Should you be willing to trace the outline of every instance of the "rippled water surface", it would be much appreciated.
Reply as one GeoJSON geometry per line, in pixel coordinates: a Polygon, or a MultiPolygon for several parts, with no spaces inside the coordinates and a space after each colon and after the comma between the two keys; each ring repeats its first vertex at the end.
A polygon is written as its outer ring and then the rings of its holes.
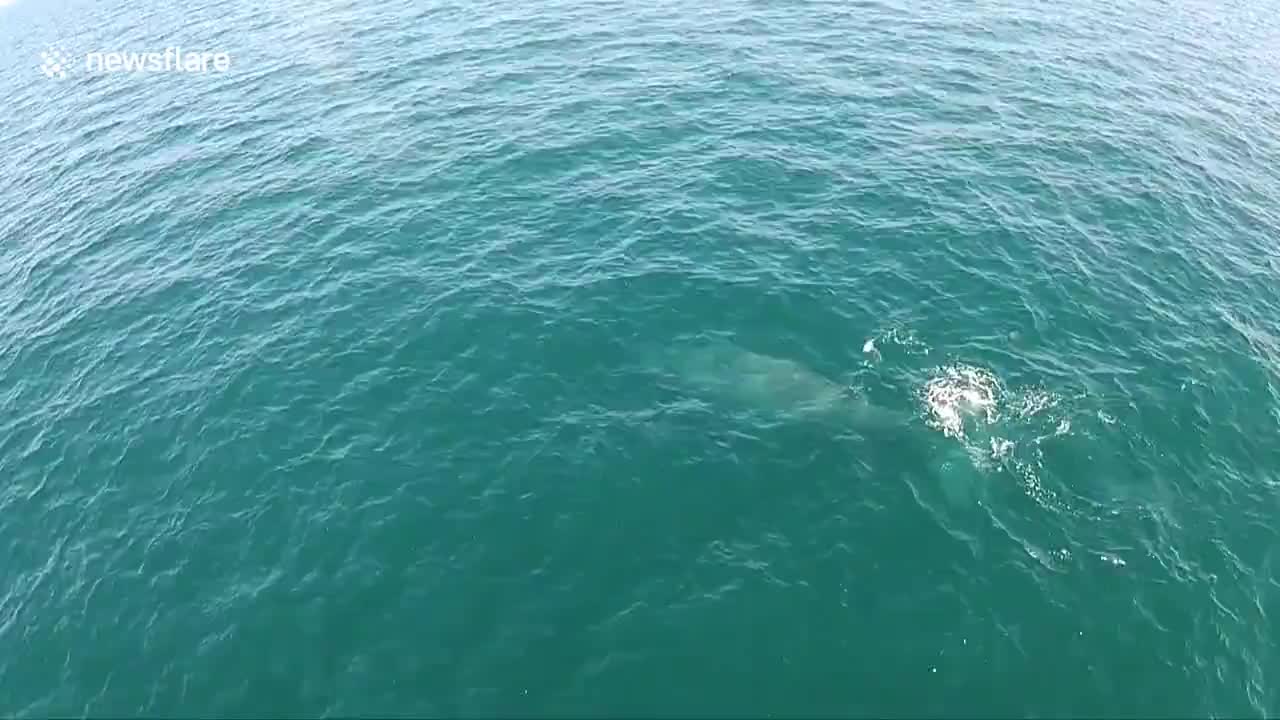
{"type": "Polygon", "coordinates": [[[1280,12],[1276,1],[690,2],[109,2],[16,0],[0,11],[0,713],[24,715],[819,715],[1256,716],[1280,714],[1280,12]],[[228,52],[227,73],[41,74],[41,50],[68,52],[186,49],[228,52]]]}

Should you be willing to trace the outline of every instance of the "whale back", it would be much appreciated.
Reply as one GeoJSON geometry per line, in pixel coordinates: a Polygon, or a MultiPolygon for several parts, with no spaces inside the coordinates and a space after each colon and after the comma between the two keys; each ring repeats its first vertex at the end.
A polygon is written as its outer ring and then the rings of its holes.
{"type": "Polygon", "coordinates": [[[871,403],[848,387],[837,383],[793,360],[753,352],[725,341],[712,341],[688,347],[679,347],[672,350],[670,367],[682,384],[702,393],[744,404],[755,409],[779,413],[798,418],[813,418],[861,427],[900,423],[901,418],[871,403]]]}

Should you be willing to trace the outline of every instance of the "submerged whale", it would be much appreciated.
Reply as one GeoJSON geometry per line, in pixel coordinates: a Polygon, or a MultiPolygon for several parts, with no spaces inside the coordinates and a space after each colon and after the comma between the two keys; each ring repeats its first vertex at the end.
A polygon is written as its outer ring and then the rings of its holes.
{"type": "Polygon", "coordinates": [[[874,404],[850,387],[835,382],[795,361],[753,352],[726,341],[710,341],[689,346],[673,348],[666,353],[664,367],[685,387],[703,395],[795,419],[812,419],[849,425],[851,429],[883,428],[906,425],[910,418],[874,404]]]}
{"type": "Polygon", "coordinates": [[[920,470],[936,479],[949,503],[962,505],[974,499],[978,471],[964,446],[945,438],[940,444],[936,433],[922,426],[915,416],[876,405],[855,389],[832,380],[794,360],[753,352],[728,341],[717,340],[675,346],[662,352],[658,368],[685,389],[704,397],[798,421],[819,421],[872,438],[883,452],[893,453],[909,463],[921,463],[920,470]]]}

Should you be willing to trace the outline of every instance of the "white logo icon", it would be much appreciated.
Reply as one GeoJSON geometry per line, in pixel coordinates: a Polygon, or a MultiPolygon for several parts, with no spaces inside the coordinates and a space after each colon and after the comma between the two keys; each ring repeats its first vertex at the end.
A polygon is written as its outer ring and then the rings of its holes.
{"type": "Polygon", "coordinates": [[[70,58],[64,53],[57,49],[52,48],[42,52],[41,55],[43,62],[41,66],[41,71],[49,78],[65,79],[67,76],[67,69],[70,64],[70,58]]]}

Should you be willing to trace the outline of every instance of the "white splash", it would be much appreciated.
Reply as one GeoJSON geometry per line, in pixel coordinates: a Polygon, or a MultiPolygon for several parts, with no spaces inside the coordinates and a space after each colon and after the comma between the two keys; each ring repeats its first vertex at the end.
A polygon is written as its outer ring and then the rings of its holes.
{"type": "Polygon", "coordinates": [[[942,367],[937,375],[927,382],[923,389],[923,400],[930,417],[928,423],[950,437],[961,439],[965,437],[966,421],[973,420],[986,424],[993,424],[998,418],[998,402],[1001,391],[999,379],[991,372],[982,368],[964,365],[942,367]]]}
{"type": "Polygon", "coordinates": [[[869,357],[870,361],[874,363],[882,361],[882,356],[876,345],[874,337],[867,339],[862,348],[862,352],[869,357]]]}
{"type": "Polygon", "coordinates": [[[1023,418],[1033,417],[1057,405],[1059,400],[1057,396],[1041,388],[1032,388],[1022,393],[1017,403],[1016,410],[1017,414],[1023,418]]]}
{"type": "Polygon", "coordinates": [[[992,437],[990,443],[990,453],[992,458],[996,460],[1002,460],[1009,457],[1015,446],[1014,442],[1005,438],[992,437]]]}
{"type": "Polygon", "coordinates": [[[909,355],[929,355],[930,349],[928,345],[916,337],[912,331],[896,327],[892,327],[880,335],[884,342],[900,347],[909,355]]]}

